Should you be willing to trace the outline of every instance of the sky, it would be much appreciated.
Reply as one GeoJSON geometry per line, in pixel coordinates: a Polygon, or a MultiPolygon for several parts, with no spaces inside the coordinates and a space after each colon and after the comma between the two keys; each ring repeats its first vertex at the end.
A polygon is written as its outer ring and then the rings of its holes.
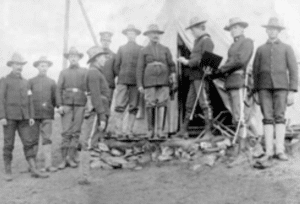
{"type": "MultiPolygon", "coordinates": [[[[37,70],[32,65],[40,56],[45,55],[55,63],[49,70],[49,76],[57,80],[60,71],[62,68],[65,0],[0,0],[0,45],[1,49],[0,56],[0,77],[4,76],[10,72],[10,68],[6,67],[6,63],[10,58],[13,52],[20,52],[28,62],[24,68],[23,74],[25,78],[30,78],[37,74],[37,70]]],[[[272,13],[268,11],[273,9],[281,16],[287,28],[285,34],[289,37],[288,42],[292,42],[295,50],[300,47],[299,38],[300,34],[299,27],[294,25],[300,25],[300,17],[298,12],[300,9],[300,0],[246,0],[242,1],[232,0],[197,0],[203,11],[214,17],[216,21],[223,25],[227,24],[229,17],[240,16],[258,25],[254,28],[249,28],[247,35],[262,36],[255,39],[258,43],[262,43],[266,38],[264,31],[260,29],[260,24],[266,23],[267,19],[272,13]],[[251,15],[245,16],[248,10],[251,10],[251,15]],[[276,2],[273,4],[268,4],[268,2],[276,2]],[[236,7],[238,1],[239,8],[236,7]],[[262,20],[259,16],[263,16],[262,20]]],[[[166,0],[82,0],[97,38],[100,31],[108,29],[114,31],[113,41],[111,47],[113,51],[117,51],[118,47],[126,42],[126,38],[120,32],[130,23],[134,24],[144,32],[148,24],[153,22],[166,0]]],[[[82,66],[87,67],[87,57],[86,52],[88,48],[94,45],[93,41],[87,27],[77,1],[71,0],[69,42],[69,46],[76,46],[85,56],[81,63],[82,66]]],[[[145,36],[139,36],[138,41],[141,45],[145,40],[145,36]]],[[[224,32],[224,37],[229,38],[229,33],[224,32]]]]}

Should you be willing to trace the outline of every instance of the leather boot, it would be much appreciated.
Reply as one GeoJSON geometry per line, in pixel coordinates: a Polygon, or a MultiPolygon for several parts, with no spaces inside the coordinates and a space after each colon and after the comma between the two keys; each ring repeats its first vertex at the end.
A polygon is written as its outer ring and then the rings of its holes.
{"type": "Polygon", "coordinates": [[[58,168],[59,169],[61,170],[66,168],[67,167],[67,163],[66,159],[68,154],[68,149],[70,148],[63,147],[65,148],[61,148],[62,161],[59,165],[58,168]]]}
{"type": "Polygon", "coordinates": [[[75,161],[75,159],[74,161],[76,155],[77,149],[74,147],[70,147],[68,150],[68,156],[66,160],[66,161],[71,168],[77,168],[78,166],[78,165],[75,161]]]}
{"type": "Polygon", "coordinates": [[[129,138],[133,138],[134,136],[133,129],[136,117],[136,115],[134,114],[129,114],[127,120],[125,135],[129,138]]]}
{"type": "Polygon", "coordinates": [[[146,108],[147,114],[147,119],[148,131],[146,135],[147,138],[152,138],[154,135],[154,108],[150,107],[148,107],[146,108]]]}
{"type": "Polygon", "coordinates": [[[5,181],[9,182],[13,180],[12,173],[11,165],[11,161],[6,161],[4,162],[5,168],[5,173],[4,177],[5,181]]]}
{"type": "Polygon", "coordinates": [[[47,178],[50,176],[47,174],[43,173],[39,171],[38,170],[36,167],[36,163],[34,158],[29,158],[28,161],[28,163],[30,167],[31,176],[35,178],[47,178]]]}
{"type": "Polygon", "coordinates": [[[265,155],[268,157],[273,157],[274,153],[274,125],[272,124],[268,124],[264,125],[264,131],[265,147],[265,155]]]}
{"type": "Polygon", "coordinates": [[[205,124],[204,135],[199,139],[202,141],[210,141],[214,136],[212,132],[212,121],[209,119],[205,118],[205,124]]]}
{"type": "Polygon", "coordinates": [[[164,107],[159,107],[158,110],[158,117],[157,115],[158,123],[157,121],[158,127],[157,126],[158,133],[158,137],[164,139],[166,139],[168,135],[164,131],[165,115],[166,113],[165,112],[166,108],[164,107]]]}
{"type": "Polygon", "coordinates": [[[116,112],[115,120],[116,124],[115,135],[116,138],[122,138],[124,134],[123,130],[123,126],[124,112],[116,112]]]}
{"type": "Polygon", "coordinates": [[[80,175],[78,183],[81,185],[86,185],[90,184],[90,152],[84,150],[80,152],[80,158],[79,169],[80,175]]]}
{"type": "Polygon", "coordinates": [[[180,128],[179,132],[178,132],[173,136],[176,137],[182,137],[187,139],[189,136],[188,132],[189,118],[186,117],[184,120],[184,121],[180,128]]]}
{"type": "Polygon", "coordinates": [[[51,144],[47,144],[49,145],[43,145],[43,147],[45,158],[45,163],[44,168],[41,169],[42,172],[47,172],[45,171],[52,172],[56,172],[57,170],[57,168],[53,166],[52,165],[52,157],[51,144]]]}
{"type": "Polygon", "coordinates": [[[285,124],[277,124],[275,125],[275,129],[276,147],[276,158],[279,160],[283,161],[287,161],[288,159],[287,155],[285,153],[285,145],[284,147],[285,141],[285,134],[286,128],[285,124]]]}

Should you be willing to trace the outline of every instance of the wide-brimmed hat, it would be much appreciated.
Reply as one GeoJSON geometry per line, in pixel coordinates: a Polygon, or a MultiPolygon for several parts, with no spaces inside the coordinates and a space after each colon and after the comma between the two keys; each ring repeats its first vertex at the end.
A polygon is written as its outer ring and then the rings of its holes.
{"type": "Polygon", "coordinates": [[[21,64],[23,65],[27,63],[27,61],[25,61],[25,59],[18,53],[13,53],[12,57],[11,58],[7,63],[8,68],[9,67],[14,63],[21,64]]]}
{"type": "Polygon", "coordinates": [[[111,41],[111,39],[113,35],[114,34],[110,31],[102,31],[98,34],[100,35],[100,39],[103,40],[111,41]]]}
{"type": "Polygon", "coordinates": [[[158,25],[156,24],[150,24],[147,29],[143,34],[144,35],[148,35],[150,33],[155,33],[162,34],[165,32],[161,30],[160,30],[158,25]]]}
{"type": "Polygon", "coordinates": [[[81,58],[80,59],[83,57],[83,53],[80,53],[75,47],[71,47],[68,53],[64,53],[64,57],[68,59],[70,55],[77,55],[81,58]]]}
{"type": "Polygon", "coordinates": [[[285,28],[279,20],[279,19],[275,17],[271,17],[269,20],[267,25],[262,25],[262,27],[269,28],[275,28],[281,30],[285,29],[285,28]]]}
{"type": "Polygon", "coordinates": [[[35,61],[33,64],[34,67],[38,67],[40,63],[47,63],[49,67],[53,65],[53,62],[49,61],[51,60],[48,60],[46,56],[42,56],[38,59],[40,60],[35,61]]]}
{"type": "Polygon", "coordinates": [[[92,47],[91,48],[87,50],[87,53],[89,57],[89,61],[88,59],[87,63],[91,63],[96,57],[102,54],[107,54],[109,53],[102,48],[98,46],[94,46],[92,47]]]}
{"type": "Polygon", "coordinates": [[[196,26],[200,24],[206,23],[208,21],[203,19],[202,19],[197,16],[198,17],[194,17],[190,19],[189,25],[186,29],[186,30],[191,29],[191,28],[196,26]]]}
{"type": "Polygon", "coordinates": [[[247,22],[243,21],[238,17],[234,17],[234,18],[229,19],[229,24],[223,28],[225,29],[223,30],[229,31],[231,31],[229,30],[233,27],[231,26],[238,25],[239,25],[243,27],[244,28],[248,27],[249,24],[247,22]]]}
{"type": "Polygon", "coordinates": [[[125,35],[127,35],[128,30],[129,31],[133,31],[138,35],[142,34],[141,33],[141,31],[134,26],[135,25],[130,24],[126,27],[128,28],[126,28],[121,32],[125,35]]]}

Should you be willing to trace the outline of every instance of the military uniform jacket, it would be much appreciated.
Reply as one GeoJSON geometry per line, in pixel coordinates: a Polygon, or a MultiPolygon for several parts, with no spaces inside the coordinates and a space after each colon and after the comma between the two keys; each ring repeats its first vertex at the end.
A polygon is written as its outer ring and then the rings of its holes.
{"type": "Polygon", "coordinates": [[[97,114],[104,115],[108,115],[110,110],[109,109],[110,91],[106,80],[105,77],[100,69],[92,65],[91,66],[88,71],[86,80],[87,82],[87,90],[88,90],[91,101],[92,106],[95,110],[97,114]]]}
{"type": "Polygon", "coordinates": [[[296,60],[293,49],[288,45],[278,40],[273,43],[269,41],[265,44],[261,46],[257,49],[253,65],[254,89],[257,91],[263,89],[283,89],[291,91],[297,91],[298,83],[298,68],[296,60]]]}
{"type": "Polygon", "coordinates": [[[85,106],[86,102],[87,102],[86,93],[86,79],[87,69],[83,68],[81,68],[78,66],[74,66],[66,69],[62,70],[59,76],[57,87],[57,103],[60,107],[61,105],[78,106],[85,106]]]}
{"type": "Polygon", "coordinates": [[[205,51],[210,52],[212,52],[214,48],[214,45],[209,35],[207,34],[205,34],[201,36],[194,41],[194,46],[191,52],[189,61],[188,66],[189,64],[189,69],[187,72],[190,80],[192,80],[201,79],[204,73],[203,67],[200,66],[200,63],[203,55],[205,51]]]}
{"type": "Polygon", "coordinates": [[[167,47],[160,44],[155,44],[149,43],[149,45],[144,48],[140,51],[137,68],[137,83],[138,87],[142,87],[147,88],[158,86],[169,86],[169,77],[171,73],[175,72],[175,64],[172,59],[171,51],[167,47]]]}
{"type": "Polygon", "coordinates": [[[29,87],[32,93],[32,97],[34,108],[34,119],[54,119],[54,109],[56,105],[56,84],[54,80],[46,76],[39,75],[29,80],[29,87]]]}
{"type": "Polygon", "coordinates": [[[247,38],[246,39],[244,35],[234,38],[234,42],[230,47],[228,51],[228,58],[225,64],[220,68],[222,73],[225,75],[225,88],[228,89],[235,89],[242,88],[244,85],[245,72],[247,68],[249,62],[252,56],[254,47],[253,42],[251,39],[247,38]]]}
{"type": "Polygon", "coordinates": [[[135,42],[130,41],[125,45],[120,47],[117,53],[115,63],[115,71],[118,76],[118,84],[132,85],[136,85],[136,70],[138,58],[139,53],[142,47],[135,42]]]}
{"type": "Polygon", "coordinates": [[[28,81],[20,76],[15,74],[11,73],[5,77],[1,79],[0,92],[0,119],[21,120],[26,120],[34,117],[34,110],[28,81]]]}
{"type": "Polygon", "coordinates": [[[114,89],[115,87],[115,79],[117,75],[115,71],[114,66],[115,62],[116,54],[114,53],[109,49],[105,49],[109,54],[105,57],[107,57],[107,59],[103,67],[101,67],[102,72],[104,75],[108,83],[110,89],[114,89]]]}

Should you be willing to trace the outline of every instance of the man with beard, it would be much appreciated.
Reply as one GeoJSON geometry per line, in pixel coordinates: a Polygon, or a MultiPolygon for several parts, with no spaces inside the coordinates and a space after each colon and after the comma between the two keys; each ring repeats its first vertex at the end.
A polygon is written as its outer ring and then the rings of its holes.
{"type": "Polygon", "coordinates": [[[102,72],[101,68],[104,64],[106,59],[105,55],[108,53],[98,46],[95,46],[90,48],[87,52],[89,58],[88,62],[90,65],[87,75],[86,81],[89,101],[86,108],[85,113],[85,118],[82,129],[83,131],[81,142],[80,165],[80,177],[79,184],[90,184],[90,177],[89,169],[90,163],[90,154],[88,150],[92,149],[98,145],[99,138],[103,137],[103,132],[107,125],[107,121],[109,113],[109,101],[110,93],[108,85],[106,80],[102,72]]]}
{"type": "Polygon", "coordinates": [[[146,104],[147,115],[148,129],[147,137],[157,136],[160,138],[165,138],[166,135],[163,129],[164,119],[165,112],[169,98],[169,85],[170,81],[176,82],[175,65],[170,50],[165,46],[159,43],[160,37],[164,32],[159,29],[158,25],[152,23],[144,33],[150,40],[149,44],[141,50],[138,61],[137,70],[137,80],[138,90],[142,93],[144,93],[146,104]],[[157,125],[157,132],[154,131],[155,122],[157,125]],[[156,122],[154,118],[158,118],[156,122]]]}

